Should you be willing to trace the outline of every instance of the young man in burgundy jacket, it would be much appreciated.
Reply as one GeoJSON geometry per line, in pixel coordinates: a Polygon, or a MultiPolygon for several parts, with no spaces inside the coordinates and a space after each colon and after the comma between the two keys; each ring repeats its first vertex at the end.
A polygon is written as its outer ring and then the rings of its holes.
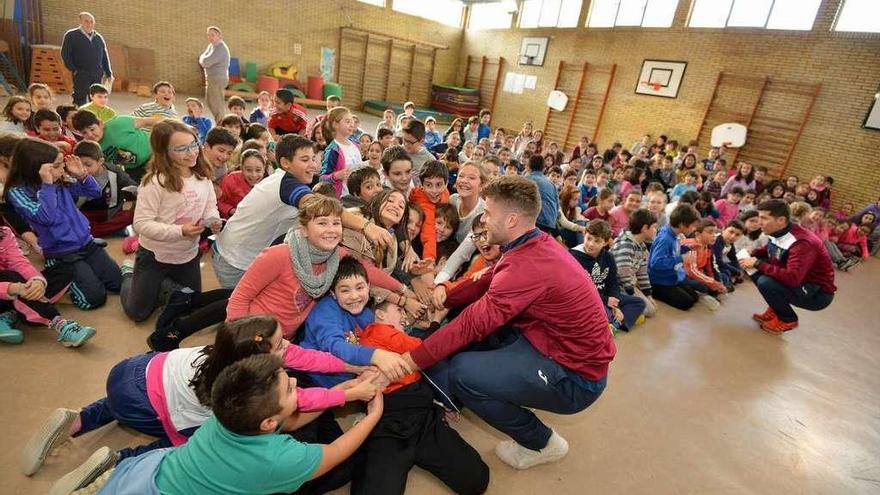
{"type": "Polygon", "coordinates": [[[568,444],[561,436],[539,420],[529,408],[545,410],[560,414],[574,414],[583,410],[595,401],[605,388],[608,366],[616,352],[602,300],[589,277],[558,242],[536,228],[535,222],[542,205],[537,186],[524,177],[506,176],[491,182],[484,190],[486,205],[483,220],[487,228],[489,243],[501,245],[502,255],[496,265],[475,281],[470,280],[450,291],[443,306],[468,305],[459,316],[426,339],[422,345],[403,356],[412,369],[427,368],[445,359],[470,344],[482,340],[503,326],[515,328],[514,342],[497,350],[459,353],[448,362],[448,384],[454,396],[488,423],[514,439],[497,444],[496,454],[513,468],[522,469],[561,459],[568,452],[568,444]]]}
{"type": "Polygon", "coordinates": [[[822,241],[813,232],[790,222],[790,209],[783,200],[768,200],[757,206],[763,232],[771,237],[768,245],[753,252],[751,257],[740,260],[740,265],[748,271],[769,306],[763,313],[753,315],[764,331],[776,335],[798,327],[798,318],[792,306],[814,311],[821,310],[831,304],[836,288],[834,284],[834,265],[822,241]]]}

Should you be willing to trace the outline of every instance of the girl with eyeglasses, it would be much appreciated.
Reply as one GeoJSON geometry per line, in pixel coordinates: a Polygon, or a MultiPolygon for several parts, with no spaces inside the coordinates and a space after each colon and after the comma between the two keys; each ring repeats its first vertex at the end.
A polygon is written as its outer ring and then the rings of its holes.
{"type": "Polygon", "coordinates": [[[139,189],[139,196],[134,215],[133,228],[139,234],[140,243],[133,266],[130,260],[123,263],[121,300],[124,311],[132,320],[139,322],[148,318],[160,303],[159,297],[164,282],[166,289],[179,285],[201,292],[201,282],[199,242],[201,233],[207,228],[219,234],[221,223],[213,182],[212,166],[202,157],[196,135],[189,126],[177,121],[166,120],[154,125],[150,139],[152,154],[146,174],[139,189]]]}

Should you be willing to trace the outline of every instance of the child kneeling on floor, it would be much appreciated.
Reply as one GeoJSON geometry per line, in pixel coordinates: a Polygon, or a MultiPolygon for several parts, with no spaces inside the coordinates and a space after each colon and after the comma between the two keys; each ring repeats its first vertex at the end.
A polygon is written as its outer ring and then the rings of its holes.
{"type": "MultiPolygon", "coordinates": [[[[486,491],[490,472],[475,449],[444,421],[444,409],[433,402],[433,388],[416,372],[394,379],[385,379],[386,408],[384,415],[362,448],[363,457],[356,466],[351,489],[351,494],[404,494],[408,473],[414,465],[431,472],[458,494],[478,494],[486,491]]],[[[384,352],[403,353],[420,346],[421,340],[403,333],[401,308],[386,301],[377,305],[374,319],[373,311],[366,307],[369,297],[369,285],[365,268],[355,258],[346,256],[341,259],[329,296],[341,318],[335,320],[327,315],[329,308],[313,310],[306,322],[306,342],[319,343],[336,356],[384,352]],[[325,323],[348,323],[347,328],[325,323]]],[[[327,385],[347,379],[343,373],[315,375],[317,382],[327,385]]],[[[370,362],[365,355],[359,362],[370,362]]]]}
{"type": "Polygon", "coordinates": [[[278,433],[281,428],[307,423],[313,414],[298,414],[296,380],[285,373],[281,358],[271,354],[260,354],[248,357],[229,366],[219,373],[211,390],[212,415],[184,446],[158,450],[120,462],[98,494],[225,493],[273,494],[294,492],[309,480],[321,476],[352,455],[363,442],[382,416],[383,404],[382,393],[368,403],[366,416],[330,445],[302,443],[287,435],[278,433]]]}

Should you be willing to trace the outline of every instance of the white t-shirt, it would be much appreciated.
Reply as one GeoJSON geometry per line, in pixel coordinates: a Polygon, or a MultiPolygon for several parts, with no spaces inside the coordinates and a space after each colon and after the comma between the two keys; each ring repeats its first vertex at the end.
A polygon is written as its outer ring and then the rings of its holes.
{"type": "Polygon", "coordinates": [[[195,374],[199,361],[203,358],[200,354],[204,346],[178,349],[168,353],[162,369],[162,376],[165,398],[170,418],[176,430],[180,431],[190,428],[201,426],[212,414],[211,409],[201,404],[194,390],[189,384],[195,374]]]}
{"type": "MultiPolygon", "coordinates": [[[[346,169],[356,169],[361,168],[366,165],[362,157],[359,147],[347,139],[342,141],[336,140],[340,150],[343,154],[346,166],[346,169]]],[[[347,181],[343,181],[342,195],[348,195],[347,181]]]]}
{"type": "Polygon", "coordinates": [[[283,235],[296,224],[299,212],[296,206],[303,195],[312,193],[308,186],[300,183],[294,177],[283,170],[278,168],[275,173],[259,182],[242,200],[218,237],[216,243],[217,250],[226,262],[240,270],[246,270],[261,251],[270,246],[275,239],[283,235]]]}

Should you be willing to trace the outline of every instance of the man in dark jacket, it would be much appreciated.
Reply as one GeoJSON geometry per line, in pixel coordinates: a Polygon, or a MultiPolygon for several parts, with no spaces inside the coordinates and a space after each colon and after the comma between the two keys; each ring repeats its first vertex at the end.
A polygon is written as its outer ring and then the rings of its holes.
{"type": "Polygon", "coordinates": [[[760,322],[763,331],[776,335],[798,327],[798,318],[792,306],[814,311],[821,310],[831,304],[836,288],[834,284],[834,266],[821,240],[814,233],[790,222],[790,209],[783,200],[768,200],[757,206],[763,232],[771,237],[768,245],[753,252],[752,256],[741,259],[740,264],[749,274],[769,306],[764,313],[752,315],[754,319],[760,322]]]}
{"type": "Polygon", "coordinates": [[[64,64],[73,74],[73,103],[78,106],[87,104],[89,95],[89,87],[95,83],[101,83],[104,77],[112,80],[112,75],[109,58],[105,42],[102,36],[94,30],[95,20],[94,16],[87,12],[80,12],[79,17],[80,26],[69,30],[64,34],[61,51],[64,64]]]}
{"type": "Polygon", "coordinates": [[[525,177],[505,176],[493,181],[483,190],[486,200],[484,217],[489,243],[501,245],[502,258],[476,280],[468,280],[449,292],[443,306],[467,306],[458,317],[439,329],[403,358],[412,369],[427,368],[504,327],[514,329],[513,341],[503,348],[482,352],[462,352],[440,366],[448,366],[448,385],[454,397],[489,424],[513,438],[497,445],[496,454],[506,463],[519,470],[561,459],[568,452],[568,444],[560,435],[542,422],[529,408],[545,410],[560,414],[574,414],[585,409],[600,396],[605,387],[609,364],[616,352],[602,301],[595,286],[585,272],[555,239],[537,229],[535,223],[541,208],[541,199],[536,184],[525,177]]]}

